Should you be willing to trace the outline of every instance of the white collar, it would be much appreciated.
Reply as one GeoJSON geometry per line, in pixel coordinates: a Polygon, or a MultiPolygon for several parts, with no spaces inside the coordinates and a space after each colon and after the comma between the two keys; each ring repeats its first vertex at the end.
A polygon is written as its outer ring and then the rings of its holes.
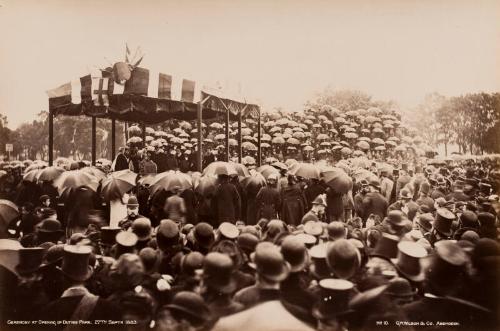
{"type": "Polygon", "coordinates": [[[61,298],[66,297],[76,296],[89,295],[90,293],[87,288],[86,288],[82,285],[75,285],[77,286],[73,286],[67,289],[62,293],[61,298]]]}

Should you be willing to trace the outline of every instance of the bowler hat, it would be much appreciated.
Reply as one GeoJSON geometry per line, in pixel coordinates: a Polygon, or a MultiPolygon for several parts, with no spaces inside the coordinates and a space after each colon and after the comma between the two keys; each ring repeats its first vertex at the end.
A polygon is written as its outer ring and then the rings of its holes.
{"type": "Polygon", "coordinates": [[[256,247],[255,251],[252,255],[252,261],[256,269],[258,274],[266,279],[277,282],[281,282],[283,280],[288,276],[290,269],[288,262],[286,262],[282,254],[277,246],[271,243],[267,242],[260,242],[256,247]]]}
{"type": "Polygon", "coordinates": [[[44,256],[43,261],[40,267],[40,268],[44,268],[53,265],[59,265],[63,258],[64,252],[64,244],[56,244],[58,245],[54,245],[49,248],[44,256]]]}
{"type": "Polygon", "coordinates": [[[208,248],[211,247],[215,239],[213,228],[210,224],[203,222],[196,224],[193,231],[193,235],[198,245],[204,248],[208,248]]]}
{"type": "Polygon", "coordinates": [[[259,242],[259,239],[254,235],[250,233],[242,233],[238,236],[237,241],[238,246],[242,249],[242,251],[248,256],[253,252],[254,252],[255,248],[259,242]]]}
{"type": "Polygon", "coordinates": [[[300,239],[295,236],[289,235],[283,241],[281,245],[281,252],[284,258],[290,265],[290,272],[297,272],[303,270],[307,265],[309,260],[308,255],[307,249],[304,243],[300,239]]]}
{"type": "Polygon", "coordinates": [[[410,191],[406,189],[402,189],[399,193],[400,193],[399,196],[400,199],[412,199],[412,197],[410,191]]]}
{"type": "Polygon", "coordinates": [[[361,262],[361,257],[359,252],[357,248],[352,243],[345,239],[339,239],[327,245],[327,255],[326,257],[327,263],[330,269],[338,278],[347,279],[351,278],[355,273],[359,267],[361,262]]]}
{"type": "Polygon", "coordinates": [[[442,240],[434,243],[435,251],[434,249],[435,254],[431,255],[429,262],[425,269],[425,277],[431,286],[442,294],[446,295],[447,294],[456,287],[456,283],[460,279],[460,275],[464,273],[466,264],[468,260],[467,256],[463,249],[455,242],[450,240],[442,240]]]}
{"type": "Polygon", "coordinates": [[[115,244],[116,242],[116,235],[121,231],[121,227],[104,226],[100,228],[101,234],[101,243],[102,245],[111,246],[115,244]]]}
{"type": "Polygon", "coordinates": [[[479,226],[478,219],[477,215],[473,212],[468,210],[466,210],[460,215],[459,219],[461,224],[461,227],[473,228],[477,228],[479,226]]]}
{"type": "Polygon", "coordinates": [[[38,270],[42,263],[46,249],[39,247],[31,247],[29,248],[22,248],[18,250],[19,260],[18,264],[15,268],[16,272],[20,275],[28,275],[38,270]]]}
{"type": "Polygon", "coordinates": [[[385,293],[394,298],[411,298],[416,295],[416,290],[412,289],[411,285],[407,279],[400,277],[395,277],[389,281],[387,289],[385,293]]]}
{"type": "Polygon", "coordinates": [[[132,232],[136,234],[138,238],[139,241],[146,241],[150,239],[151,239],[152,229],[151,222],[148,218],[142,217],[135,219],[132,223],[131,228],[132,232]]]}
{"type": "Polygon", "coordinates": [[[201,253],[197,252],[190,252],[189,254],[182,256],[180,264],[181,268],[181,272],[185,275],[192,276],[194,276],[197,269],[201,269],[203,266],[204,257],[201,253]]]}
{"type": "Polygon", "coordinates": [[[379,239],[375,248],[371,254],[368,255],[374,256],[383,258],[389,260],[397,257],[398,252],[398,248],[397,246],[399,241],[399,237],[386,233],[382,233],[382,235],[379,239]]]}
{"type": "Polygon", "coordinates": [[[380,190],[380,182],[378,178],[372,178],[371,180],[370,178],[369,185],[371,186],[379,190],[380,190]]]}
{"type": "Polygon", "coordinates": [[[349,308],[349,298],[354,288],[354,284],[348,280],[328,278],[319,281],[320,299],[316,305],[313,308],[312,312],[314,317],[320,320],[327,320],[339,315],[345,314],[351,311],[349,308]]]}
{"type": "Polygon", "coordinates": [[[211,315],[208,307],[204,300],[200,295],[190,291],[181,291],[176,294],[173,298],[170,304],[165,306],[172,314],[178,321],[185,319],[191,324],[195,326],[201,326],[211,318],[211,315]]]}
{"type": "Polygon", "coordinates": [[[179,229],[177,224],[173,221],[169,219],[163,219],[158,227],[156,235],[157,241],[159,248],[163,250],[167,249],[173,245],[178,244],[179,240],[179,229]]]}
{"type": "Polygon", "coordinates": [[[85,281],[91,277],[93,269],[89,264],[90,256],[92,251],[91,247],[82,245],[64,245],[64,251],[63,260],[61,270],[63,274],[67,277],[72,280],[81,282],[85,281]]]}
{"type": "Polygon", "coordinates": [[[38,231],[40,232],[49,233],[62,233],[62,227],[61,223],[57,220],[48,218],[48,219],[43,220],[38,227],[38,231]]]}
{"type": "Polygon", "coordinates": [[[153,248],[149,247],[144,247],[146,248],[141,249],[139,253],[139,256],[143,264],[144,268],[146,272],[153,270],[157,262],[158,257],[157,253],[153,248]]]}
{"type": "Polygon", "coordinates": [[[238,228],[233,224],[228,222],[224,222],[219,225],[218,230],[219,232],[224,238],[232,240],[236,239],[238,236],[239,232],[238,228]]]}
{"type": "Polygon", "coordinates": [[[235,278],[233,277],[234,269],[234,264],[231,258],[224,254],[216,252],[211,252],[204,257],[203,264],[203,277],[206,285],[222,293],[233,293],[237,286],[235,278]]]}
{"type": "Polygon", "coordinates": [[[334,240],[347,237],[346,236],[346,228],[344,222],[334,221],[327,225],[327,229],[328,235],[330,239],[334,240]]]}
{"type": "Polygon", "coordinates": [[[436,231],[445,236],[450,237],[452,234],[452,224],[455,219],[455,215],[452,212],[445,208],[438,208],[436,214],[436,218],[433,223],[433,226],[436,231]]]}
{"type": "Polygon", "coordinates": [[[392,210],[387,214],[386,221],[395,226],[402,227],[405,225],[406,218],[402,211],[396,210],[392,210]]]}
{"type": "Polygon", "coordinates": [[[394,264],[396,268],[403,277],[407,278],[412,281],[416,282],[420,282],[424,279],[424,275],[421,271],[420,264],[421,259],[427,256],[427,251],[420,245],[416,243],[408,241],[403,241],[398,244],[398,254],[397,258],[391,260],[394,264]]]}
{"type": "Polygon", "coordinates": [[[139,206],[138,200],[137,200],[136,196],[132,196],[134,195],[130,196],[127,202],[127,207],[135,207],[139,206]]]}
{"type": "Polygon", "coordinates": [[[426,213],[419,215],[416,219],[416,223],[422,228],[426,231],[429,232],[432,228],[432,223],[434,222],[434,218],[432,214],[430,213],[426,213]]]}

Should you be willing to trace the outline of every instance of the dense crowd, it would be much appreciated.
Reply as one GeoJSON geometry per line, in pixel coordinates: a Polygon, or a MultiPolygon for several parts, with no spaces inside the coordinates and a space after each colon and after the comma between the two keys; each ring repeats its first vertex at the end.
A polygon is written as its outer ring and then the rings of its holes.
{"type": "Polygon", "coordinates": [[[37,321],[36,328],[112,328],[172,330],[356,330],[380,328],[417,329],[498,329],[500,250],[498,241],[499,183],[497,160],[432,163],[414,153],[405,160],[401,155],[380,155],[367,151],[363,158],[330,155],[323,159],[316,149],[310,156],[280,155],[257,168],[253,162],[229,163],[213,160],[199,173],[180,167],[177,156],[188,150],[174,147],[169,168],[164,169],[153,159],[164,153],[163,142],[149,139],[140,159],[133,159],[137,149],[132,141],[113,163],[101,160],[94,168],[83,162],[66,163],[63,167],[48,167],[39,162],[31,164],[11,163],[2,176],[0,208],[0,287],[2,328],[22,328],[21,321],[37,321]],[[44,324],[62,321],[89,321],[92,325],[84,325],[44,324]]]}

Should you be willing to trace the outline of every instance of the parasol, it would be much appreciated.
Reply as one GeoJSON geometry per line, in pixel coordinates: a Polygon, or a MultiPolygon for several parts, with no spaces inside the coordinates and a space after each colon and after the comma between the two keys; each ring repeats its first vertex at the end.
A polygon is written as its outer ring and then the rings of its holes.
{"type": "Polygon", "coordinates": [[[125,193],[126,193],[136,186],[136,182],[137,174],[127,169],[111,173],[109,177],[103,180],[101,192],[103,197],[106,201],[109,201],[117,199],[121,199],[125,193]]]}
{"type": "Polygon", "coordinates": [[[370,146],[368,142],[363,140],[360,141],[355,145],[359,148],[363,150],[367,150],[370,149],[370,146]]]}
{"type": "Polygon", "coordinates": [[[227,162],[218,161],[210,163],[203,171],[203,176],[208,176],[227,175],[229,176],[238,174],[236,170],[232,164],[227,162]]]}
{"type": "Polygon", "coordinates": [[[275,174],[280,175],[280,173],[278,169],[272,166],[268,165],[264,165],[258,168],[257,167],[257,172],[261,173],[264,178],[267,178],[271,174],[275,174]]]}
{"type": "Polygon", "coordinates": [[[53,185],[57,188],[60,195],[64,194],[63,192],[77,188],[81,186],[86,186],[91,189],[95,192],[99,184],[97,178],[90,174],[81,170],[72,170],[63,172],[54,182],[53,185]]]}
{"type": "Polygon", "coordinates": [[[213,196],[215,192],[217,184],[217,179],[213,177],[201,177],[198,182],[198,183],[195,188],[195,192],[205,197],[213,196]]]}
{"type": "Polygon", "coordinates": [[[320,175],[320,171],[318,167],[313,164],[309,163],[296,163],[290,167],[289,172],[290,174],[301,177],[309,179],[316,178],[314,179],[319,179],[320,175]]]}
{"type": "Polygon", "coordinates": [[[179,172],[164,172],[155,176],[155,178],[150,187],[151,194],[153,194],[162,188],[166,191],[171,191],[176,188],[182,190],[188,189],[192,187],[192,181],[191,177],[187,174],[179,172]]]}
{"type": "Polygon", "coordinates": [[[18,217],[19,217],[19,211],[17,206],[12,202],[8,200],[0,199],[0,223],[2,228],[7,229],[7,228],[11,221],[12,221],[18,217]]]}

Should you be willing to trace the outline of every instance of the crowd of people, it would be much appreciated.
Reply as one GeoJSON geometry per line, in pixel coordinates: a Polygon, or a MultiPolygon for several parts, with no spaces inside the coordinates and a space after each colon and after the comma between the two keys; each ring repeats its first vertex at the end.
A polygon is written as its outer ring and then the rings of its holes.
{"type": "MultiPolygon", "coordinates": [[[[36,163],[26,166],[19,161],[6,169],[0,199],[0,303],[1,328],[22,328],[36,320],[36,328],[106,328],[176,330],[291,330],[442,329],[498,329],[500,250],[498,232],[499,192],[497,160],[453,162],[434,164],[419,156],[416,144],[403,154],[371,146],[376,136],[364,145],[352,134],[354,141],[337,141],[333,121],[320,119],[320,128],[304,122],[314,134],[310,135],[296,129],[292,118],[280,122],[293,132],[304,133],[300,154],[289,147],[296,142],[276,143],[264,158],[265,164],[259,167],[247,157],[244,164],[221,162],[219,148],[207,149],[211,156],[202,174],[196,172],[189,141],[174,142],[148,138],[141,152],[136,144],[144,142],[134,138],[112,163],[101,161],[94,168],[83,162],[66,163],[67,170],[36,163]],[[117,222],[110,220],[112,200],[123,203],[127,214],[117,222]],[[309,153],[307,146],[321,145],[321,141],[341,147],[322,152],[318,147],[309,153]],[[359,159],[348,153],[346,144],[365,150],[359,159]]],[[[341,133],[370,131],[379,126],[348,126],[341,133]]],[[[359,120],[360,112],[342,117],[359,120]]]]}

